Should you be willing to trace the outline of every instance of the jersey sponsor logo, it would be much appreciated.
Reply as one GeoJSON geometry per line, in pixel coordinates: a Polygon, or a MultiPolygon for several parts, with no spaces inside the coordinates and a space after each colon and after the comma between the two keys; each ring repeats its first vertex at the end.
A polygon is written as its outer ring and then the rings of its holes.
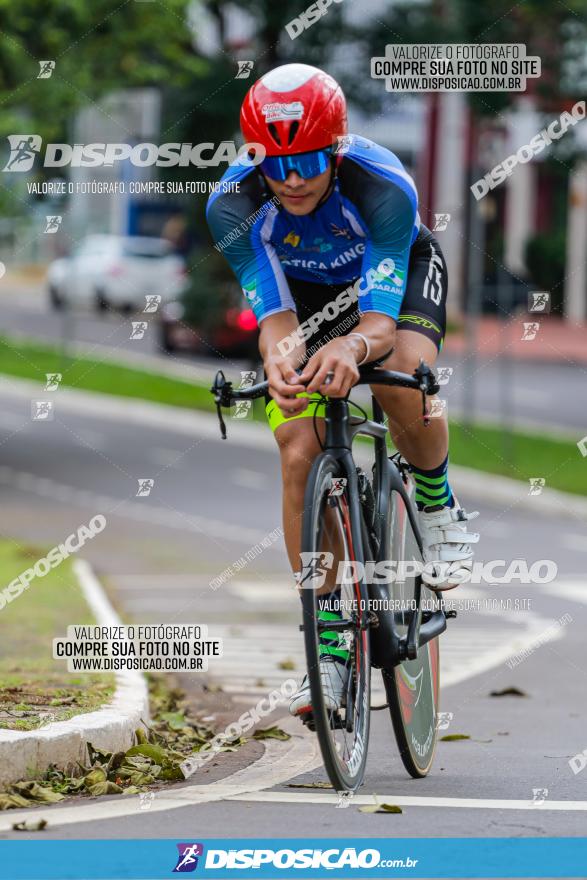
{"type": "Polygon", "coordinates": [[[441,257],[437,252],[432,243],[430,243],[431,255],[428,271],[423,290],[423,298],[429,298],[434,304],[439,305],[442,298],[442,272],[443,266],[441,257]]]}
{"type": "Polygon", "coordinates": [[[396,268],[396,264],[392,258],[386,258],[381,261],[376,270],[372,270],[371,281],[372,285],[381,290],[401,293],[405,277],[405,271],[396,268]]]}
{"type": "Polygon", "coordinates": [[[261,108],[267,123],[279,121],[298,120],[302,119],[304,112],[304,105],[299,101],[295,101],[290,103],[281,103],[277,102],[266,104],[261,108]]]}
{"type": "Polygon", "coordinates": [[[247,287],[243,287],[242,290],[247,300],[252,307],[258,304],[261,300],[257,293],[255,286],[251,284],[247,287]]]}
{"type": "Polygon", "coordinates": [[[293,247],[297,247],[300,243],[301,239],[301,236],[297,234],[292,230],[286,236],[283,240],[283,244],[289,244],[293,247]]]}
{"type": "Polygon", "coordinates": [[[352,234],[351,230],[347,227],[339,227],[336,223],[330,223],[330,228],[333,233],[336,237],[343,237],[347,239],[352,239],[352,234]]]}
{"type": "Polygon", "coordinates": [[[313,239],[313,246],[306,246],[305,249],[308,252],[317,252],[322,253],[331,251],[334,247],[332,243],[325,241],[322,237],[318,237],[313,239]]]}
{"type": "Polygon", "coordinates": [[[421,316],[405,314],[401,314],[398,319],[399,323],[411,323],[416,324],[426,329],[433,330],[439,333],[442,333],[440,327],[432,321],[421,316]]]}

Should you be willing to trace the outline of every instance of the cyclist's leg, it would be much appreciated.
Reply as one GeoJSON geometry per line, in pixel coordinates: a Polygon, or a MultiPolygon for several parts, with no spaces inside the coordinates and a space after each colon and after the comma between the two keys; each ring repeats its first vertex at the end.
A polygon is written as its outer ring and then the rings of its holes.
{"type": "MultiPolygon", "coordinates": [[[[446,298],[448,281],[445,261],[437,241],[427,228],[423,227],[411,250],[407,287],[396,330],[393,353],[381,364],[384,368],[402,371],[411,374],[422,358],[430,366],[434,365],[443,341],[446,323],[446,298]]],[[[433,418],[427,428],[423,424],[420,398],[409,389],[374,387],[373,391],[388,416],[391,435],[399,451],[412,465],[425,471],[436,468],[445,460],[448,450],[448,430],[445,415],[433,418]]]]}
{"type": "MultiPolygon", "coordinates": [[[[445,415],[431,419],[427,428],[423,423],[421,397],[409,389],[390,387],[374,386],[373,391],[388,417],[390,433],[397,448],[411,464],[424,470],[429,470],[436,467],[446,458],[448,451],[448,429],[445,415]]],[[[439,351],[432,341],[421,334],[410,330],[396,331],[396,342],[393,353],[381,364],[384,369],[396,370],[412,374],[422,358],[430,367],[434,365],[439,351]]],[[[430,408],[435,398],[428,398],[430,408]]]]}
{"type": "MultiPolygon", "coordinates": [[[[281,458],[283,493],[283,526],[286,546],[291,567],[301,589],[308,588],[310,581],[304,584],[301,579],[301,535],[305,489],[310,469],[321,448],[315,433],[314,422],[320,437],[324,437],[324,420],[320,418],[308,418],[305,413],[300,417],[282,422],[274,431],[281,458]]],[[[337,583],[338,562],[343,558],[343,543],[333,509],[325,506],[324,521],[320,551],[331,554],[330,563],[318,560],[317,569],[325,574],[324,584],[316,591],[317,601],[316,615],[323,620],[341,619],[341,590],[337,583]]],[[[349,670],[349,652],[341,637],[329,630],[324,630],[320,636],[319,652],[323,695],[329,708],[335,709],[341,706],[345,695],[349,670]]],[[[292,715],[304,717],[312,710],[312,700],[308,676],[305,676],[296,694],[291,698],[289,710],[292,715]]]]}
{"type": "MultiPolygon", "coordinates": [[[[448,478],[448,427],[445,413],[439,411],[426,427],[422,419],[421,398],[406,388],[373,388],[374,393],[388,416],[390,431],[396,446],[410,465],[416,486],[416,499],[425,551],[425,562],[435,563],[431,578],[424,577],[438,589],[453,587],[467,579],[472,567],[473,554],[471,545],[478,541],[479,535],[467,533],[465,512],[461,510],[453,495],[448,478]]],[[[412,373],[422,358],[430,365],[435,364],[445,331],[445,302],[447,287],[447,273],[443,255],[435,238],[424,228],[412,250],[406,295],[399,315],[394,352],[382,363],[385,368],[412,373]]],[[[428,405],[434,407],[434,397],[428,405]]]]}
{"type": "MultiPolygon", "coordinates": [[[[281,465],[283,494],[282,501],[283,526],[286,548],[290,564],[294,572],[299,570],[300,561],[301,525],[305,487],[310,469],[315,458],[320,453],[320,447],[315,434],[311,417],[284,421],[275,430],[275,438],[279,449],[281,465]]],[[[323,419],[319,419],[319,430],[323,436],[323,419]]]]}
{"type": "MultiPolygon", "coordinates": [[[[311,403],[305,411],[296,417],[286,419],[268,394],[266,400],[267,417],[280,451],[283,487],[283,526],[287,551],[293,573],[300,570],[301,525],[305,487],[311,466],[321,448],[316,435],[316,428],[322,440],[324,436],[324,406],[311,403]]],[[[327,285],[287,278],[300,323],[306,322],[313,316],[320,316],[316,332],[306,340],[306,358],[331,339],[349,332],[359,319],[356,301],[335,317],[324,317],[325,305],[331,305],[338,294],[350,285],[344,284],[327,285]]],[[[327,587],[334,588],[335,570],[328,573],[327,587]]],[[[335,556],[340,548],[336,546],[331,548],[335,556]]],[[[315,393],[314,398],[319,399],[320,395],[315,393]]]]}

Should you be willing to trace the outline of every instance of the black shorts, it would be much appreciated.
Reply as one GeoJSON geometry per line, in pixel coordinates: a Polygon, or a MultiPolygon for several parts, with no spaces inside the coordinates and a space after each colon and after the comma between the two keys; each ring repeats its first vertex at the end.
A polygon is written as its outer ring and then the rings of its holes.
{"type": "MultiPolygon", "coordinates": [[[[406,292],[400,310],[397,324],[398,330],[407,329],[421,333],[433,341],[440,351],[446,328],[446,299],[448,282],[447,267],[440,247],[436,239],[423,224],[410,252],[406,292]]],[[[300,324],[319,312],[341,292],[351,286],[353,282],[336,285],[325,285],[288,278],[289,287],[296,306],[297,314],[300,324]]],[[[311,356],[317,349],[332,339],[350,332],[359,321],[359,300],[332,319],[325,319],[320,325],[318,332],[309,337],[306,342],[307,357],[311,356]]]]}

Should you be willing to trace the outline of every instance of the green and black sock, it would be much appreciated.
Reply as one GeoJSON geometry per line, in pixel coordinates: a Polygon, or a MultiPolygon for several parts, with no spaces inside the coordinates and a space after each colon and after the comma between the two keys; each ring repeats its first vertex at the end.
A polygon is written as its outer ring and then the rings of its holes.
{"type": "MultiPolygon", "coordinates": [[[[320,635],[319,644],[319,653],[321,657],[329,655],[339,662],[347,663],[350,657],[350,652],[345,646],[345,642],[341,632],[334,630],[323,630],[320,635]]],[[[341,620],[343,616],[340,608],[341,598],[341,590],[339,586],[329,594],[318,595],[318,620],[323,621],[330,621],[341,620]]]]}
{"type": "Polygon", "coordinates": [[[419,510],[430,508],[454,507],[455,501],[448,480],[448,455],[441,464],[432,470],[425,470],[409,465],[416,485],[415,501],[419,510]]]}

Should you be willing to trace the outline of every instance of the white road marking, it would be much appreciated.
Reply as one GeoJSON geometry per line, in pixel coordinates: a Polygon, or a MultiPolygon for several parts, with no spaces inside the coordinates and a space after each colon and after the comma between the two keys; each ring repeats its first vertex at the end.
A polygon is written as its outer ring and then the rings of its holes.
{"type": "Polygon", "coordinates": [[[249,603],[255,604],[262,608],[269,606],[290,606],[296,611],[299,607],[299,601],[294,584],[293,577],[284,581],[282,574],[274,578],[269,575],[263,575],[263,580],[254,581],[232,580],[227,582],[226,589],[235,597],[249,603]]]}
{"type": "Polygon", "coordinates": [[[175,574],[148,574],[112,575],[110,578],[113,582],[117,592],[124,593],[128,592],[132,593],[136,592],[142,595],[152,592],[162,597],[162,605],[166,604],[165,595],[167,591],[179,592],[184,591],[192,592],[203,587],[208,587],[212,574],[208,578],[197,573],[175,574]]]}
{"type": "Polygon", "coordinates": [[[459,621],[450,622],[447,631],[441,636],[440,649],[441,670],[440,677],[442,687],[447,687],[457,684],[505,663],[511,657],[545,642],[557,640],[563,637],[563,632],[552,628],[554,621],[530,612],[523,613],[501,612],[497,614],[481,612],[481,617],[499,616],[502,623],[516,626],[515,631],[510,630],[506,635],[503,626],[484,627],[472,626],[462,617],[463,624],[459,627],[459,621]]]}
{"type": "Polygon", "coordinates": [[[539,585],[542,590],[552,596],[558,598],[564,598],[576,602],[587,604],[587,576],[583,579],[557,580],[550,584],[543,584],[539,585]]]}
{"type": "MultiPolygon", "coordinates": [[[[381,803],[387,802],[403,807],[410,807],[478,809],[549,811],[587,811],[587,801],[551,801],[546,799],[541,805],[530,800],[487,799],[407,796],[392,794],[387,795],[378,793],[377,800],[381,803]]],[[[232,801],[242,801],[262,803],[283,803],[297,806],[302,804],[331,805],[336,794],[299,792],[301,793],[287,792],[262,791],[252,794],[233,795],[225,799],[232,801]]],[[[355,795],[350,801],[351,806],[375,805],[374,797],[367,795],[355,795]]]]}
{"type": "MultiPolygon", "coordinates": [[[[224,780],[206,785],[194,784],[164,788],[157,792],[150,808],[149,813],[162,812],[229,798],[239,794],[252,793],[281,784],[302,773],[312,771],[322,765],[316,736],[308,732],[298,720],[288,717],[278,721],[279,725],[292,735],[289,741],[264,740],[264,754],[256,761],[224,780]]],[[[51,828],[140,815],[140,802],[138,797],[129,796],[113,798],[100,798],[88,803],[77,802],[71,806],[40,807],[35,809],[16,810],[0,815],[0,832],[11,831],[13,823],[32,819],[47,818],[51,828]]]]}
{"type": "MultiPolygon", "coordinates": [[[[210,665],[210,674],[230,695],[257,694],[259,690],[258,681],[266,682],[268,687],[281,684],[289,674],[299,680],[305,669],[305,656],[302,634],[297,631],[297,616],[293,613],[291,623],[245,624],[213,624],[216,636],[223,639],[224,649],[223,656],[210,665]],[[292,661],[294,670],[280,669],[280,662],[292,661]]],[[[530,612],[522,613],[500,612],[499,617],[502,625],[490,625],[488,618],[497,616],[492,613],[480,612],[471,620],[462,618],[450,622],[447,630],[441,638],[441,682],[443,687],[450,687],[505,663],[510,658],[537,645],[563,637],[563,630],[552,627],[554,621],[530,612]]],[[[372,677],[372,687],[378,699],[383,692],[379,674],[372,677]]]]}

